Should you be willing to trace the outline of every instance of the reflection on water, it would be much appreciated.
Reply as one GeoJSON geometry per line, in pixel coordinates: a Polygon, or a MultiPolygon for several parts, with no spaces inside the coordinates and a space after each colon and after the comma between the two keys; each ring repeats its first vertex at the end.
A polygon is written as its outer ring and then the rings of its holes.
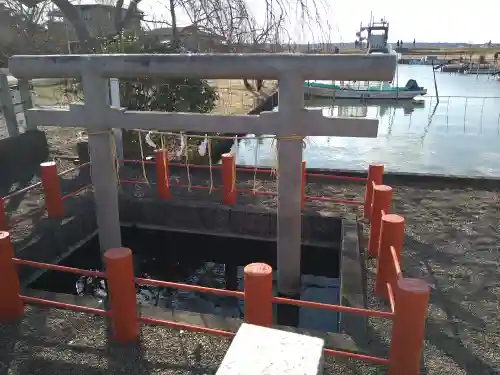
{"type": "MultiPolygon", "coordinates": [[[[244,265],[256,262],[265,262],[273,267],[273,282],[274,294],[277,295],[277,263],[276,242],[251,240],[186,233],[167,232],[134,228],[122,228],[122,240],[124,246],[132,249],[135,276],[213,288],[244,291],[244,265]]],[[[244,303],[238,298],[171,288],[136,285],[137,303],[147,306],[153,306],[169,310],[178,310],[228,317],[243,318],[244,303]]],[[[301,253],[301,290],[299,298],[308,301],[332,304],[339,304],[339,278],[338,250],[337,246],[327,247],[318,247],[303,245],[301,253]]],[[[92,296],[101,301],[107,297],[106,285],[102,279],[52,271],[48,271],[33,283],[29,288],[60,293],[92,296]]],[[[280,307],[274,305],[274,314],[276,321],[280,324],[296,326],[303,328],[334,332],[338,330],[339,313],[305,307],[280,307]]],[[[99,241],[95,238],[63,260],[62,265],[95,270],[102,269],[99,241]]]]}
{"type": "MultiPolygon", "coordinates": [[[[322,108],[324,116],[341,116],[379,119],[379,130],[377,139],[326,137],[308,137],[304,151],[304,157],[309,167],[358,170],[365,169],[370,162],[378,162],[386,164],[388,170],[415,173],[479,176],[500,176],[500,83],[487,77],[441,73],[438,77],[439,104],[435,96],[424,97],[416,101],[367,101],[367,102],[325,99],[306,101],[307,108],[322,108]]],[[[269,138],[257,142],[254,138],[241,141],[237,153],[237,160],[239,164],[273,166],[276,160],[275,145],[269,138]]],[[[399,66],[400,81],[411,78],[416,78],[419,84],[431,88],[432,80],[432,69],[424,66],[399,66]]]]}

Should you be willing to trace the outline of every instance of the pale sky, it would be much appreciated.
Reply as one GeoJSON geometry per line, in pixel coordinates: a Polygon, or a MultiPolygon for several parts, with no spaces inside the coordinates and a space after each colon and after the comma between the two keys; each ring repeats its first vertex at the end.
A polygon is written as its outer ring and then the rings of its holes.
{"type": "MultiPolygon", "coordinates": [[[[500,0],[488,0],[479,6],[467,1],[462,2],[449,0],[415,0],[411,1],[383,0],[315,0],[321,5],[318,10],[322,16],[320,22],[313,22],[309,29],[302,30],[298,16],[292,7],[289,12],[289,32],[294,40],[299,43],[333,41],[353,43],[356,38],[355,34],[358,30],[361,22],[365,24],[369,22],[371,11],[375,20],[379,20],[384,17],[390,24],[389,41],[403,40],[405,42],[412,42],[415,37],[417,41],[426,42],[449,42],[484,43],[490,40],[494,42],[500,42],[500,29],[498,20],[500,13],[500,0]],[[330,23],[330,31],[327,30],[330,23]],[[325,30],[322,34],[321,29],[325,30]]],[[[142,0],[140,7],[147,15],[153,13],[158,17],[168,18],[168,11],[163,4],[168,4],[168,0],[142,0]]],[[[246,0],[251,6],[251,10],[258,19],[263,19],[265,12],[265,0],[246,0]]],[[[180,23],[187,23],[188,19],[183,14],[179,14],[180,23]]],[[[311,5],[314,0],[306,0],[311,5]]],[[[298,0],[286,0],[293,2],[298,0]]]]}

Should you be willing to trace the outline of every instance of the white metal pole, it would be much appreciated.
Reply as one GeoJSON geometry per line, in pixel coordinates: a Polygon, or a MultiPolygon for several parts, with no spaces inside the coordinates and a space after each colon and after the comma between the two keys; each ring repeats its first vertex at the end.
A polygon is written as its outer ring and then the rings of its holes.
{"type": "MultiPolygon", "coordinates": [[[[110,78],[110,96],[111,106],[116,107],[120,107],[121,103],[120,103],[119,80],[116,78],[110,78]]],[[[115,137],[116,154],[121,166],[123,158],[123,141],[122,130],[119,128],[113,128],[114,137],[115,137]]]]}

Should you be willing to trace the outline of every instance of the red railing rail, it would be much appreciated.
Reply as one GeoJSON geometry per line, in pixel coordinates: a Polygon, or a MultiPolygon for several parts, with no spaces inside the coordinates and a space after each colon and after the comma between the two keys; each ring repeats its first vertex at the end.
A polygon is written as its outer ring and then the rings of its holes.
{"type": "Polygon", "coordinates": [[[392,199],[392,188],[385,185],[378,185],[373,181],[368,255],[377,258],[375,294],[385,299],[389,304],[391,311],[394,315],[389,356],[389,375],[410,374],[419,374],[421,350],[424,335],[424,329],[430,291],[429,287],[423,279],[405,278],[401,269],[401,253],[404,241],[404,217],[389,213],[392,199]]]}
{"type": "Polygon", "coordinates": [[[70,197],[75,196],[93,186],[89,184],[79,188],[75,191],[67,194],[63,196],[61,192],[60,181],[60,177],[85,167],[89,167],[90,163],[85,163],[58,173],[57,166],[55,161],[45,162],[40,164],[40,171],[41,181],[13,192],[3,197],[0,197],[0,231],[8,231],[10,227],[23,220],[23,218],[18,218],[15,222],[9,221],[4,204],[9,200],[20,195],[34,190],[41,187],[43,189],[45,209],[49,218],[55,218],[64,216],[64,208],[63,201],[70,197]]]}
{"type": "MultiPolygon", "coordinates": [[[[156,177],[156,196],[161,199],[171,199],[170,188],[176,188],[212,191],[222,191],[223,204],[232,205],[236,203],[238,194],[245,194],[257,196],[277,196],[276,192],[267,190],[241,189],[236,188],[236,175],[237,171],[270,174],[270,169],[236,167],[234,155],[228,153],[222,155],[222,163],[218,165],[206,165],[175,163],[169,161],[166,150],[156,150],[155,155],[155,160],[136,160],[126,159],[120,161],[128,163],[155,165],[156,177]],[[221,170],[222,180],[222,186],[209,186],[189,185],[169,182],[169,166],[221,170]]],[[[303,160],[302,165],[302,183],[301,206],[303,210],[307,201],[319,201],[342,205],[364,206],[364,217],[371,217],[371,212],[377,212],[373,207],[374,185],[382,181],[383,166],[377,165],[370,165],[368,169],[368,177],[344,176],[316,173],[307,173],[306,164],[303,160]],[[336,199],[324,196],[314,196],[306,195],[307,178],[322,178],[334,180],[365,182],[365,200],[343,199],[336,199]]],[[[55,218],[64,216],[64,208],[63,201],[68,198],[73,197],[88,189],[92,188],[91,184],[83,186],[73,192],[62,196],[59,178],[82,168],[91,166],[89,162],[80,165],[58,173],[55,161],[40,163],[41,181],[0,198],[0,230],[9,231],[9,222],[5,210],[5,202],[14,197],[42,186],[45,199],[45,207],[49,218],[55,218]]],[[[123,184],[139,184],[150,185],[148,181],[130,180],[119,180],[123,184]]]]}
{"type": "Polygon", "coordinates": [[[325,349],[325,355],[346,357],[377,364],[387,365],[389,375],[403,374],[417,375],[423,336],[423,329],[427,307],[428,287],[422,280],[403,278],[399,268],[397,235],[390,232],[395,230],[394,223],[401,230],[400,220],[393,215],[384,215],[383,234],[382,244],[389,247],[386,253],[387,264],[379,264],[377,277],[377,285],[384,283],[391,286],[396,292],[394,298],[394,312],[388,312],[311,302],[273,296],[272,273],[271,266],[261,263],[248,264],[244,269],[244,292],[232,291],[178,283],[134,277],[132,251],[127,248],[117,248],[106,251],[104,257],[106,272],[80,269],[14,258],[11,242],[8,232],[0,232],[0,298],[0,321],[14,320],[24,314],[23,303],[38,304],[60,309],[66,309],[110,317],[114,340],[123,343],[135,342],[139,337],[139,323],[152,324],[223,336],[232,337],[235,333],[221,330],[141,316],[137,314],[136,284],[172,288],[242,298],[244,302],[244,318],[247,323],[270,327],[273,323],[273,303],[324,309],[332,311],[384,318],[394,320],[389,355],[388,359],[362,354],[330,349],[325,349]],[[21,295],[16,265],[27,266],[107,279],[109,311],[21,295]]]}
{"type": "MultiPolygon", "coordinates": [[[[229,205],[233,205],[237,203],[237,194],[246,194],[256,196],[276,196],[277,192],[268,190],[238,189],[236,186],[236,176],[237,172],[264,173],[269,174],[271,169],[236,167],[234,155],[227,153],[222,155],[221,164],[217,165],[206,165],[177,163],[169,162],[166,150],[160,149],[155,152],[155,160],[141,160],[125,159],[121,162],[136,164],[155,165],[155,170],[157,178],[156,187],[156,194],[159,199],[171,199],[170,188],[189,188],[195,190],[201,190],[222,191],[222,203],[229,205]],[[191,168],[212,169],[221,170],[222,186],[204,186],[194,185],[189,186],[184,184],[174,183],[176,184],[169,183],[169,167],[173,166],[191,168]]],[[[365,182],[365,196],[371,200],[373,188],[372,185],[373,181],[381,181],[383,172],[383,166],[375,165],[369,165],[368,177],[346,176],[315,173],[308,173],[306,169],[306,163],[304,160],[301,165],[302,171],[302,187],[301,206],[303,210],[306,201],[319,201],[342,205],[364,206],[365,212],[365,217],[370,217],[371,208],[371,203],[369,212],[367,212],[366,200],[340,199],[336,199],[324,196],[314,196],[306,195],[306,190],[307,178],[321,178],[335,180],[365,182]]],[[[149,185],[150,183],[145,181],[131,180],[119,180],[123,184],[137,184],[149,185]]]]}

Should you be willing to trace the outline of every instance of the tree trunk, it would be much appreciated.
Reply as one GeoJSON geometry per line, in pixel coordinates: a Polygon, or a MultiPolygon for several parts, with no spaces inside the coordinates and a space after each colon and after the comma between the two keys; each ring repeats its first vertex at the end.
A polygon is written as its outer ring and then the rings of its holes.
{"type": "Polygon", "coordinates": [[[180,47],[180,39],[177,27],[176,20],[175,4],[175,0],[170,0],[170,9],[172,28],[172,36],[173,40],[172,43],[173,47],[178,48],[180,47]]]}
{"type": "Polygon", "coordinates": [[[78,9],[70,2],[67,0],[52,0],[53,2],[60,10],[64,15],[64,16],[72,25],[74,29],[78,39],[80,43],[80,51],[86,53],[91,52],[95,45],[95,40],[91,37],[90,33],[85,24],[78,9]]]}

